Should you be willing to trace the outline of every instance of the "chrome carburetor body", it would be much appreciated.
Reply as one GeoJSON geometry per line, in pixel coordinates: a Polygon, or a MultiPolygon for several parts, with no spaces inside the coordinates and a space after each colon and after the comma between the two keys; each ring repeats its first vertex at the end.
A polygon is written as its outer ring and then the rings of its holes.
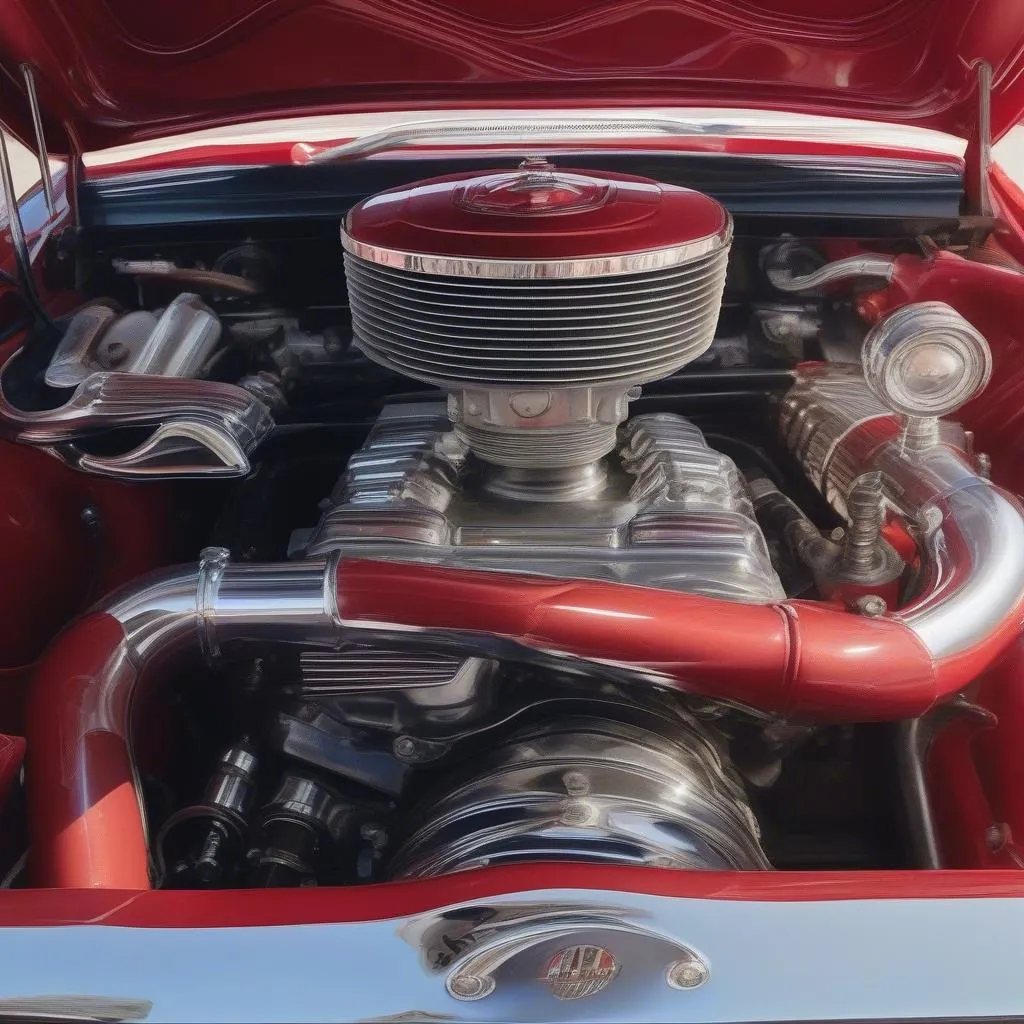
{"type": "Polygon", "coordinates": [[[296,536],[294,546],[312,556],[339,550],[354,555],[421,560],[447,565],[535,572],[568,578],[596,578],[678,590],[729,600],[766,604],[784,596],[739,473],[731,459],[709,447],[699,429],[680,415],[663,414],[635,416],[619,429],[616,451],[601,464],[602,484],[567,501],[557,488],[571,485],[580,472],[549,473],[556,496],[544,501],[536,491],[526,500],[508,489],[507,475],[493,476],[452,430],[440,404],[386,406],[362,449],[353,457],[328,502],[328,508],[312,535],[296,536]]]}

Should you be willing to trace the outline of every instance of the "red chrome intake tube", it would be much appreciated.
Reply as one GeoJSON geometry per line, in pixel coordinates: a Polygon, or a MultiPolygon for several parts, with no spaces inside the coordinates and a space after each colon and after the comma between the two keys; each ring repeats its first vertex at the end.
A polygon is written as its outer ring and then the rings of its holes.
{"type": "Polygon", "coordinates": [[[849,480],[868,470],[882,471],[890,500],[923,529],[926,573],[918,597],[894,615],[865,619],[829,605],[795,601],[756,606],[605,582],[572,581],[407,563],[342,560],[228,566],[224,552],[207,552],[198,569],[174,570],[144,580],[69,628],[41,662],[30,698],[28,727],[29,785],[33,883],[42,886],[147,888],[151,885],[145,823],[137,787],[130,731],[133,705],[191,662],[283,642],[309,646],[380,637],[446,646],[528,661],[576,667],[640,684],[669,686],[786,715],[818,721],[898,720],[918,716],[974,679],[1021,633],[1024,600],[1024,517],[1016,502],[976,475],[964,456],[944,444],[906,457],[894,418],[872,406],[854,379],[809,370],[791,391],[783,413],[783,433],[815,483],[840,510],[849,480]]]}

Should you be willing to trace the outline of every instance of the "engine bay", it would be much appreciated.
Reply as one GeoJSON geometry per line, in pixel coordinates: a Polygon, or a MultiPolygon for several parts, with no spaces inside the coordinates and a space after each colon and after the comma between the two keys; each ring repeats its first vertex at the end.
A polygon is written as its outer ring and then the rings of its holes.
{"type": "Polygon", "coordinates": [[[422,180],[363,198],[329,234],[219,230],[207,238],[100,231],[78,267],[80,301],[3,366],[0,417],[5,434],[80,473],[139,487],[177,487],[176,550],[195,565],[129,584],[63,635],[37,668],[29,698],[28,820],[15,827],[33,853],[8,864],[6,885],[112,885],[194,889],[343,885],[437,876],[492,865],[566,861],[690,870],[862,870],[940,866],[936,825],[922,773],[927,743],[940,722],[986,715],[964,690],[1001,657],[1023,594],[1024,524],[1016,500],[990,483],[991,459],[953,415],[984,390],[994,370],[989,338],[914,275],[936,255],[976,269],[1013,261],[969,240],[741,233],[716,199],[684,187],[532,157],[520,165],[422,180]],[[47,740],[55,709],[85,677],[82,721],[47,740]],[[94,778],[104,794],[121,792],[116,830],[95,816],[94,778]],[[54,783],[68,755],[86,783],[78,794],[54,783]],[[112,639],[86,643],[74,631],[110,629],[112,639]],[[74,673],[80,646],[92,650],[88,672],[74,673]]]}

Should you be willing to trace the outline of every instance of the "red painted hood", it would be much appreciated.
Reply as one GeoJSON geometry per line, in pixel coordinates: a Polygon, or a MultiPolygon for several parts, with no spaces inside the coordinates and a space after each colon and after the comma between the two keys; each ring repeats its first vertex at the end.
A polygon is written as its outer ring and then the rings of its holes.
{"type": "Polygon", "coordinates": [[[17,67],[24,61],[36,65],[51,150],[68,148],[61,124],[72,126],[85,150],[250,119],[363,110],[545,105],[645,105],[753,107],[915,124],[969,136],[976,117],[974,61],[987,60],[994,69],[993,134],[1001,135],[1018,120],[1024,105],[1024,0],[500,0],[104,0],[0,0],[0,109],[13,131],[30,138],[31,127],[17,67]]]}

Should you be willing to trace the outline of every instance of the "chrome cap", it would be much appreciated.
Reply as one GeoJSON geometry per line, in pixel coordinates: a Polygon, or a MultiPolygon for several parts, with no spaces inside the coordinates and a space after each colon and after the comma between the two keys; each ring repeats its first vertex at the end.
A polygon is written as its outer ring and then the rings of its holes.
{"type": "Polygon", "coordinates": [[[984,389],[991,377],[992,365],[990,349],[984,337],[957,311],[945,303],[935,301],[910,304],[895,311],[873,328],[866,337],[862,353],[864,375],[873,393],[892,411],[913,417],[939,417],[951,414],[984,389]]]}

